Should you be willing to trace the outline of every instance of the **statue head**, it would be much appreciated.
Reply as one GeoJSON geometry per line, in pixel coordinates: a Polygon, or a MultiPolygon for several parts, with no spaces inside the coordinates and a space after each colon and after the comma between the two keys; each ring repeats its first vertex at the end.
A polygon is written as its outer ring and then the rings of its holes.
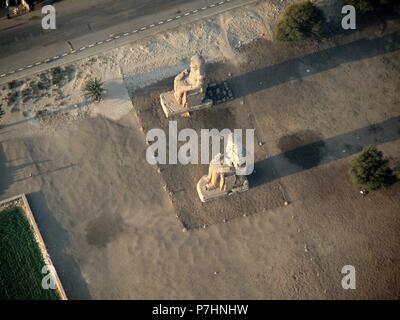
{"type": "Polygon", "coordinates": [[[241,140],[241,136],[238,136],[234,134],[230,134],[228,137],[227,142],[225,149],[225,162],[228,164],[233,165],[236,169],[245,167],[246,165],[246,150],[243,145],[241,140]]]}
{"type": "Polygon", "coordinates": [[[191,59],[190,65],[190,69],[193,71],[200,71],[200,73],[203,73],[204,65],[205,64],[204,60],[201,56],[196,54],[191,59]]]}

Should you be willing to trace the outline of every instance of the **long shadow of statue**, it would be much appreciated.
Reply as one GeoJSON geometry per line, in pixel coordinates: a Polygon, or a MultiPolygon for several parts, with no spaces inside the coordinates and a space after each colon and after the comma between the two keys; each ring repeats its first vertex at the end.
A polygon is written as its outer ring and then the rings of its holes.
{"type": "MultiPolygon", "coordinates": [[[[331,138],[318,140],[307,144],[295,147],[287,151],[258,162],[255,165],[255,173],[249,178],[250,186],[255,187],[264,183],[306,170],[321,165],[337,160],[345,158],[361,151],[363,147],[370,144],[377,145],[396,140],[400,138],[400,116],[388,119],[382,122],[348,132],[331,138]]],[[[288,144],[284,140],[296,140],[298,138],[296,133],[288,137],[283,137],[278,144],[288,144]]]]}
{"type": "Polygon", "coordinates": [[[332,69],[342,64],[369,58],[387,53],[396,51],[400,49],[400,32],[394,32],[383,37],[371,39],[362,39],[343,45],[331,48],[273,65],[231,78],[227,81],[229,86],[232,88],[235,98],[239,98],[295,79],[299,79],[332,69]]]}

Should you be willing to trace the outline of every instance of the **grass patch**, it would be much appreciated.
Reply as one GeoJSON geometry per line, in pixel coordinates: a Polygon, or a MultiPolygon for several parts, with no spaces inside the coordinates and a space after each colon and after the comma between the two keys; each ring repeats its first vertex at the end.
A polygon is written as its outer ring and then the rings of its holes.
{"type": "Polygon", "coordinates": [[[41,285],[42,279],[45,276],[40,272],[45,264],[43,260],[39,247],[34,237],[33,230],[22,208],[16,207],[17,208],[8,209],[0,212],[0,299],[39,300],[56,300],[60,299],[59,294],[54,290],[44,290],[41,285]]]}

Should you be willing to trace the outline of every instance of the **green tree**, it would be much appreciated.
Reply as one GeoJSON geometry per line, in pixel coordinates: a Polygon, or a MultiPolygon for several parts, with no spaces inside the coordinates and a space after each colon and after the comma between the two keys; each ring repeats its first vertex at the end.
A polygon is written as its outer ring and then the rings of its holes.
{"type": "Polygon", "coordinates": [[[105,91],[104,87],[102,86],[105,84],[98,79],[96,78],[92,79],[87,80],[84,87],[85,97],[95,102],[100,102],[105,91]]]}
{"type": "Polygon", "coordinates": [[[350,170],[354,183],[358,186],[363,188],[368,191],[378,190],[387,187],[394,181],[394,177],[392,169],[389,166],[389,162],[383,155],[383,153],[374,146],[370,145],[363,148],[362,152],[351,160],[351,170],[350,170]]]}
{"type": "Polygon", "coordinates": [[[275,33],[276,39],[280,41],[303,41],[312,38],[316,39],[322,37],[323,29],[326,19],[321,9],[317,8],[314,4],[309,1],[303,3],[290,5],[285,10],[280,20],[277,25],[275,33]]]}

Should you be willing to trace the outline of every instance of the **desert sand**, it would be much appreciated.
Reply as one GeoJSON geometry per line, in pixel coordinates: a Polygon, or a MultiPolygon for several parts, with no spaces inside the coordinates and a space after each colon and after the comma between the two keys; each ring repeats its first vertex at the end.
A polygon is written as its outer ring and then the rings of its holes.
{"type": "Polygon", "coordinates": [[[230,58],[211,60],[214,81],[228,79],[235,91],[236,100],[215,107],[212,111],[194,115],[190,120],[179,119],[179,125],[199,128],[208,120],[217,127],[250,126],[256,128],[256,172],[250,181],[252,189],[238,198],[210,203],[205,211],[195,193],[195,182],[208,171],[206,166],[167,168],[159,172],[145,161],[145,132],[152,127],[163,127],[167,123],[158,104],[157,95],[170,85],[173,72],[149,82],[141,89],[123,70],[110,68],[116,81],[112,92],[120,94],[106,96],[102,105],[88,106],[84,116],[74,117],[59,115],[41,119],[16,112],[7,114],[1,125],[0,168],[0,198],[26,193],[46,245],[69,298],[119,299],[323,299],[400,298],[400,239],[399,228],[400,184],[363,198],[351,183],[348,172],[350,158],[365,144],[374,143],[390,157],[391,164],[398,172],[400,156],[400,117],[398,96],[400,64],[398,21],[392,21],[385,26],[375,25],[352,34],[305,46],[276,45],[267,38],[256,39],[231,51],[230,58]],[[340,269],[347,264],[355,265],[357,272],[357,290],[342,290],[340,269]],[[240,209],[228,210],[232,203],[242,205],[240,209]],[[174,191],[172,196],[164,190],[165,185],[174,191]],[[181,232],[184,225],[189,227],[188,232],[181,232]],[[206,222],[207,228],[197,228],[206,222]]]}

